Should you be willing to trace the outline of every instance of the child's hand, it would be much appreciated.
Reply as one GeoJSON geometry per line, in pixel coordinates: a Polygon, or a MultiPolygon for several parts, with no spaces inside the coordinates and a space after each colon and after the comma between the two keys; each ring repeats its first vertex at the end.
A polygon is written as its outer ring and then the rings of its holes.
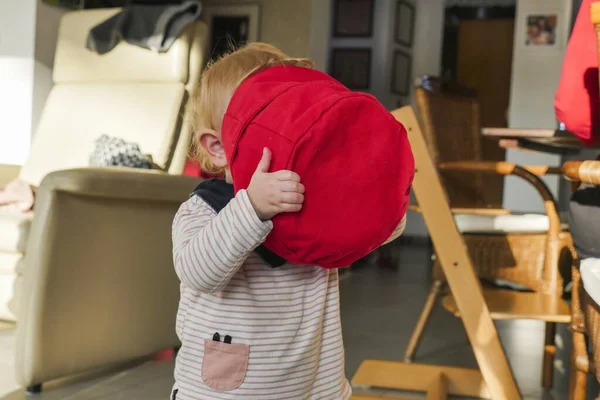
{"type": "Polygon", "coordinates": [[[300,182],[300,176],[292,171],[282,170],[272,173],[268,172],[270,165],[272,154],[270,150],[265,148],[261,159],[248,187],[247,192],[251,203],[258,217],[262,220],[270,220],[279,213],[288,212],[297,212],[301,210],[304,199],[304,194],[305,188],[300,182]]]}

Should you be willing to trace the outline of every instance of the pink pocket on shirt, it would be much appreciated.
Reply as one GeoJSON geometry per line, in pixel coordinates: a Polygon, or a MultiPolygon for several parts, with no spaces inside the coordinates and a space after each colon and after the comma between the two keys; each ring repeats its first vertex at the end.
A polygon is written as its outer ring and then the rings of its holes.
{"type": "Polygon", "coordinates": [[[240,387],[244,380],[247,372],[249,357],[249,346],[241,344],[233,344],[223,343],[213,340],[204,340],[204,353],[202,365],[202,378],[205,384],[214,390],[221,391],[230,391],[240,387]]]}

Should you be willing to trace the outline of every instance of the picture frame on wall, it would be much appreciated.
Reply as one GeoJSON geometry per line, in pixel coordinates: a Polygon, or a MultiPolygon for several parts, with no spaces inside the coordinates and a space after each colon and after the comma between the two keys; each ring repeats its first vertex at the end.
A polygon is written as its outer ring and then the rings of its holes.
{"type": "Polygon", "coordinates": [[[335,48],[332,52],[331,58],[330,75],[347,87],[352,90],[364,91],[370,89],[371,65],[371,48],[335,48]]]}
{"type": "Polygon", "coordinates": [[[338,38],[357,37],[371,37],[373,33],[374,13],[375,0],[334,0],[334,22],[333,27],[334,29],[333,36],[338,38]]]}
{"type": "Polygon", "coordinates": [[[395,14],[395,28],[394,37],[396,43],[406,47],[411,48],[414,40],[415,18],[415,9],[413,5],[404,0],[397,0],[395,14]]]}
{"type": "Polygon", "coordinates": [[[394,53],[392,77],[392,93],[403,96],[407,96],[410,94],[411,82],[411,64],[412,60],[410,55],[402,51],[398,50],[394,53]]]}
{"type": "Polygon", "coordinates": [[[209,61],[217,58],[230,50],[232,45],[236,47],[252,42],[256,42],[260,40],[261,7],[259,3],[229,4],[207,5],[203,7],[203,19],[208,25],[210,52],[211,56],[209,61]]]}
{"type": "Polygon", "coordinates": [[[541,12],[537,13],[528,13],[525,17],[524,26],[525,24],[525,33],[524,46],[529,49],[547,49],[558,48],[558,36],[561,20],[559,13],[555,12],[541,12]]]}

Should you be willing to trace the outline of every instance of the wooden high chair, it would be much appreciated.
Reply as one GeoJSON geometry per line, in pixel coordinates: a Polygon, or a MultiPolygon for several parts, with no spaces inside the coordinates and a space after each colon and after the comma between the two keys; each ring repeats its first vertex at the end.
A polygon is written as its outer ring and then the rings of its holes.
{"type": "MultiPolygon", "coordinates": [[[[427,152],[439,170],[447,197],[438,200],[449,204],[478,276],[489,285],[484,291],[493,319],[534,319],[546,322],[542,383],[544,387],[552,387],[556,323],[568,323],[570,319],[569,306],[561,299],[564,285],[561,270],[567,277],[573,261],[571,235],[562,229],[556,205],[548,188],[537,175],[560,172],[558,168],[538,167],[521,168],[509,163],[485,161],[479,123],[479,105],[474,92],[455,83],[442,81],[427,76],[415,91],[423,127],[423,138],[427,152]],[[515,215],[501,208],[503,177],[510,175],[518,176],[530,183],[543,199],[547,215],[515,215]]],[[[404,360],[410,363],[413,359],[438,299],[443,296],[443,306],[458,317],[459,311],[453,295],[445,295],[446,276],[437,247],[433,265],[433,282],[427,299],[407,346],[404,360]]],[[[429,227],[430,233],[441,228],[439,222],[429,227]]],[[[417,211],[423,211],[420,202],[417,211]]]]}
{"type": "MultiPolygon", "coordinates": [[[[447,303],[463,321],[480,370],[403,363],[386,361],[368,360],[362,363],[353,380],[354,385],[426,392],[429,398],[445,398],[449,395],[499,399],[517,399],[521,397],[499,340],[492,318],[503,319],[536,319],[549,322],[544,349],[544,382],[551,381],[553,369],[552,361],[554,354],[554,322],[570,322],[570,310],[557,287],[561,287],[558,265],[562,263],[572,264],[575,258],[569,234],[562,231],[555,203],[549,189],[537,176],[554,170],[544,166],[530,167],[521,167],[505,162],[447,162],[440,165],[435,164],[430,154],[427,143],[411,107],[404,107],[392,113],[406,127],[416,161],[416,171],[413,189],[437,254],[437,260],[452,294],[447,303]],[[466,235],[460,232],[453,213],[473,212],[465,209],[451,209],[447,194],[438,173],[439,169],[457,171],[474,171],[489,175],[512,175],[520,177],[533,185],[543,198],[548,217],[549,228],[544,240],[544,248],[538,255],[542,261],[536,272],[540,282],[535,291],[519,292],[497,289],[484,289],[472,260],[474,255],[466,235]]],[[[355,396],[361,400],[374,398],[355,396]]]]}
{"type": "MultiPolygon", "coordinates": [[[[505,399],[520,399],[520,394],[501,344],[482,290],[482,286],[473,266],[463,238],[458,230],[436,167],[431,158],[415,115],[411,107],[404,107],[392,113],[406,127],[415,157],[416,170],[413,188],[451,291],[454,295],[457,309],[464,324],[480,370],[376,360],[367,360],[362,363],[352,381],[354,385],[391,389],[426,392],[429,399],[444,399],[451,395],[480,398],[505,399]]],[[[529,178],[533,175],[523,169],[507,163],[492,163],[481,169],[485,172],[500,173],[512,173],[529,178]]],[[[549,311],[561,306],[560,299],[555,299],[530,305],[531,313],[544,305],[549,311]]],[[[354,400],[370,400],[378,398],[355,395],[354,400]]],[[[536,295],[532,293],[532,300],[537,299],[536,295]]]]}

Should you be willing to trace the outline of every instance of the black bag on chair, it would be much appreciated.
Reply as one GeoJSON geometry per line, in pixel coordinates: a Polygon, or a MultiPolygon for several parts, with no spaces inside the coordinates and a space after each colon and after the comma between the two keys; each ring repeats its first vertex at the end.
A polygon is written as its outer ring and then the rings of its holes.
{"type": "Polygon", "coordinates": [[[590,185],[583,185],[572,195],[569,206],[569,229],[573,238],[575,247],[581,259],[590,258],[600,258],[600,186],[590,185]]]}

